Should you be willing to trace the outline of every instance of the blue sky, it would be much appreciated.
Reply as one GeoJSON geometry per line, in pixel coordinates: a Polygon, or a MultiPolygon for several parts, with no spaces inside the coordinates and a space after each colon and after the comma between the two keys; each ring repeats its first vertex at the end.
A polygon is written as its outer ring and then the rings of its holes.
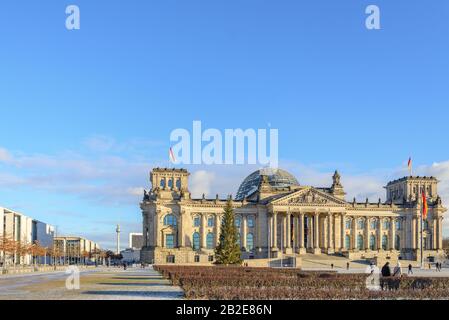
{"type": "MultiPolygon", "coordinates": [[[[83,234],[108,246],[113,243],[114,224],[120,220],[126,232],[140,230],[139,202],[141,187],[149,188],[148,173],[152,166],[166,163],[170,132],[176,128],[191,128],[193,120],[201,120],[204,126],[216,128],[279,128],[281,165],[287,166],[305,183],[324,183],[333,169],[340,167],[352,196],[381,196],[384,180],[403,174],[403,165],[412,154],[417,173],[435,173],[442,181],[442,196],[449,195],[449,143],[446,130],[449,111],[449,4],[446,0],[424,1],[289,1],[217,1],[194,0],[182,1],[50,1],[42,2],[18,0],[0,3],[0,120],[0,206],[11,207],[58,226],[62,233],[83,234]],[[81,9],[81,30],[69,31],[65,28],[65,7],[72,3],[81,9]],[[382,30],[370,31],[365,28],[365,7],[370,4],[379,5],[382,30]]],[[[200,192],[233,192],[249,168],[215,168],[191,167],[197,174],[194,188],[200,192]]]]}

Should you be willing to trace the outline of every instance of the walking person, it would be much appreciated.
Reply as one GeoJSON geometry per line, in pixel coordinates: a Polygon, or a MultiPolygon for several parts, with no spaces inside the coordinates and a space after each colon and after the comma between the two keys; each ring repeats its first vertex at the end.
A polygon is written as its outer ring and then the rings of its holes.
{"type": "Polygon", "coordinates": [[[390,263],[388,262],[387,261],[383,267],[382,266],[381,273],[382,276],[381,281],[381,289],[383,290],[387,290],[385,289],[391,290],[391,284],[390,286],[391,278],[391,274],[390,263]]]}
{"type": "Polygon", "coordinates": [[[350,263],[348,262],[347,262],[347,269],[348,271],[350,267],[350,263]]]}
{"type": "Polygon", "coordinates": [[[394,269],[393,273],[393,277],[402,277],[402,268],[400,263],[399,260],[395,268],[394,269]]]}
{"type": "Polygon", "coordinates": [[[409,264],[408,269],[408,275],[413,275],[413,268],[412,264],[409,264]]]}

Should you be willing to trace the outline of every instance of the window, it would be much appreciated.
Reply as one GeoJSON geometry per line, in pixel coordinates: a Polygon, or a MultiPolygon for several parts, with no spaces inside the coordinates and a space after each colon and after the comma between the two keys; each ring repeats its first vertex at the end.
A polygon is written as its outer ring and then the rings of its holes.
{"type": "Polygon", "coordinates": [[[199,255],[195,255],[194,260],[195,263],[199,263],[200,261],[200,256],[199,255]]]}
{"type": "Polygon", "coordinates": [[[195,232],[192,237],[193,243],[193,249],[194,251],[198,251],[200,248],[200,234],[197,232],[195,232]]]}
{"type": "Polygon", "coordinates": [[[200,227],[201,225],[201,218],[199,216],[195,216],[197,217],[194,217],[194,227],[200,227]]]}
{"type": "Polygon", "coordinates": [[[181,189],[181,181],[182,180],[178,179],[176,181],[176,187],[177,189],[181,189]]]}
{"type": "Polygon", "coordinates": [[[240,217],[236,217],[235,220],[235,226],[238,228],[242,227],[241,226],[241,221],[240,217]]]}
{"type": "Polygon", "coordinates": [[[165,188],[165,179],[161,179],[160,183],[160,187],[163,188],[165,188]]]}
{"type": "Polygon", "coordinates": [[[398,235],[396,235],[395,240],[395,250],[401,250],[400,241],[400,236],[398,235]]]}
{"type": "Polygon", "coordinates": [[[377,228],[377,222],[376,220],[372,220],[370,226],[370,227],[372,230],[376,230],[377,228]]]}
{"type": "Polygon", "coordinates": [[[352,223],[351,224],[351,219],[347,219],[346,222],[346,229],[351,229],[352,223]]]}
{"type": "Polygon", "coordinates": [[[374,250],[372,251],[376,250],[376,239],[375,235],[371,235],[370,238],[370,250],[374,250]]]}
{"type": "Polygon", "coordinates": [[[383,235],[382,238],[382,249],[384,250],[388,250],[388,239],[387,235],[383,235]]]}
{"type": "Polygon", "coordinates": [[[167,226],[171,226],[175,227],[177,224],[176,217],[174,215],[170,214],[169,214],[165,216],[164,221],[164,225],[167,226]]]}
{"type": "Polygon", "coordinates": [[[401,227],[401,221],[400,220],[396,220],[395,224],[396,226],[396,230],[401,230],[402,225],[401,227]]]}
{"type": "Polygon", "coordinates": [[[345,238],[345,249],[349,250],[350,248],[350,241],[351,239],[349,235],[346,235],[345,238]]]}
{"type": "Polygon", "coordinates": [[[208,260],[209,262],[213,262],[214,261],[214,257],[215,256],[212,255],[208,256],[208,260]]]}
{"type": "Polygon", "coordinates": [[[176,263],[175,262],[175,256],[173,255],[168,255],[166,258],[166,262],[172,264],[176,263]]]}
{"type": "Polygon", "coordinates": [[[165,247],[169,249],[173,249],[175,246],[174,242],[175,238],[174,240],[174,235],[172,234],[167,234],[166,236],[165,243],[165,247]]]}
{"type": "Polygon", "coordinates": [[[364,229],[365,225],[364,221],[363,219],[359,219],[358,222],[358,229],[364,229]]]}
{"type": "Polygon", "coordinates": [[[214,239],[215,237],[213,233],[208,233],[206,239],[207,250],[208,249],[214,249],[215,245],[214,244],[214,239]]]}
{"type": "Polygon", "coordinates": [[[170,179],[168,181],[168,186],[169,188],[173,188],[173,181],[174,180],[170,179]]]}
{"type": "Polygon", "coordinates": [[[251,251],[254,250],[254,235],[251,233],[250,232],[247,236],[246,243],[247,247],[247,251],[251,251]]]}
{"type": "Polygon", "coordinates": [[[215,223],[215,218],[213,217],[209,217],[208,220],[208,227],[214,227],[215,223]]]}
{"type": "Polygon", "coordinates": [[[361,235],[359,234],[357,238],[357,246],[358,250],[363,250],[364,248],[364,242],[363,235],[361,235]]]}
{"type": "Polygon", "coordinates": [[[254,218],[252,217],[248,217],[247,224],[249,228],[254,228],[255,222],[254,223],[254,218]]]}
{"type": "Polygon", "coordinates": [[[390,224],[389,220],[386,220],[386,218],[383,222],[383,228],[384,230],[388,230],[390,228],[390,224]]]}
{"type": "Polygon", "coordinates": [[[423,228],[424,230],[428,230],[429,228],[429,224],[427,220],[423,220],[423,228]]]}

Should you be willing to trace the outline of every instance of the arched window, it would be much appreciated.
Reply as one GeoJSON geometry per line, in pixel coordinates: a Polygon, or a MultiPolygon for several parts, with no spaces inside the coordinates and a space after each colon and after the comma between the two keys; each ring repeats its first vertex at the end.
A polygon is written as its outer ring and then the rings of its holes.
{"type": "Polygon", "coordinates": [[[239,229],[241,226],[241,221],[240,217],[236,217],[235,220],[235,226],[239,229]]]}
{"type": "Polygon", "coordinates": [[[254,249],[254,237],[252,233],[249,233],[247,236],[246,242],[247,248],[245,248],[249,251],[253,251],[254,249]]]}
{"type": "Polygon", "coordinates": [[[373,219],[375,220],[371,220],[370,228],[373,230],[376,230],[377,228],[377,220],[373,219]]]}
{"type": "Polygon", "coordinates": [[[384,230],[388,230],[390,228],[390,224],[389,220],[385,219],[384,218],[383,224],[383,228],[384,230]]]}
{"type": "Polygon", "coordinates": [[[423,220],[423,228],[424,230],[428,230],[429,228],[429,224],[427,220],[423,220]]]}
{"type": "Polygon", "coordinates": [[[193,249],[195,251],[201,250],[200,249],[200,234],[197,232],[195,232],[192,237],[193,249]]]}
{"type": "Polygon", "coordinates": [[[194,218],[193,225],[194,223],[194,227],[200,227],[201,225],[201,218],[199,216],[195,216],[194,218]]]}
{"type": "Polygon", "coordinates": [[[177,221],[175,216],[173,214],[169,214],[164,217],[164,225],[166,226],[170,226],[175,227],[177,225],[177,221]]]}
{"type": "Polygon", "coordinates": [[[351,245],[350,244],[351,239],[350,235],[346,235],[345,238],[345,249],[349,250],[351,245]]]}
{"type": "Polygon", "coordinates": [[[359,234],[357,238],[357,246],[358,250],[363,250],[364,248],[364,240],[363,235],[359,234]]]}
{"type": "Polygon", "coordinates": [[[248,229],[249,228],[254,228],[255,223],[254,222],[254,218],[252,217],[248,217],[247,222],[248,229]]]}
{"type": "Polygon", "coordinates": [[[395,250],[401,250],[400,240],[400,236],[398,235],[396,235],[395,240],[395,250]]]}
{"type": "Polygon", "coordinates": [[[214,233],[208,233],[206,239],[207,250],[208,249],[214,249],[215,245],[214,244],[214,237],[215,239],[214,233]]]}
{"type": "Polygon", "coordinates": [[[382,249],[384,250],[388,250],[388,237],[387,235],[383,235],[382,238],[382,249]]]}
{"type": "Polygon", "coordinates": [[[165,178],[164,178],[160,180],[160,186],[161,188],[165,188],[165,178]]]}
{"type": "Polygon", "coordinates": [[[401,221],[400,220],[396,220],[395,224],[396,226],[396,230],[401,230],[401,221]]]}
{"type": "Polygon", "coordinates": [[[365,225],[364,221],[363,219],[359,219],[358,222],[358,229],[364,229],[365,225]]]}
{"type": "Polygon", "coordinates": [[[372,251],[376,250],[376,239],[375,235],[371,235],[370,238],[370,250],[374,250],[372,251]]]}
{"type": "Polygon", "coordinates": [[[352,223],[351,219],[346,219],[346,229],[351,229],[352,223]]]}
{"type": "Polygon", "coordinates": [[[211,216],[212,217],[208,217],[208,227],[214,227],[215,223],[215,218],[211,216]]]}

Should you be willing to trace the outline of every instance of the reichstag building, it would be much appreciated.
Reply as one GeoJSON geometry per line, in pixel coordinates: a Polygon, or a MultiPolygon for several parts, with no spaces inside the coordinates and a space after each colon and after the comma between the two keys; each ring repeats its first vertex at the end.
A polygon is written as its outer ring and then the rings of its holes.
{"type": "MultiPolygon", "coordinates": [[[[271,170],[266,169],[254,172],[243,181],[233,201],[235,222],[239,230],[243,259],[264,261],[281,256],[298,257],[305,255],[339,255],[352,260],[384,257],[408,260],[420,260],[422,230],[423,234],[423,248],[425,256],[443,256],[442,237],[443,216],[446,211],[438,194],[438,180],[433,177],[405,177],[386,184],[386,201],[365,202],[347,201],[339,172],[329,177],[330,187],[315,187],[301,185],[293,175],[281,169],[271,170]],[[421,227],[422,201],[422,192],[426,193],[428,204],[428,215],[421,227]]],[[[207,264],[214,262],[214,249],[218,245],[221,222],[226,199],[212,198],[193,199],[189,190],[189,172],[183,169],[155,168],[151,173],[152,190],[145,192],[142,203],[144,246],[142,250],[142,261],[148,263],[207,264]]]]}

